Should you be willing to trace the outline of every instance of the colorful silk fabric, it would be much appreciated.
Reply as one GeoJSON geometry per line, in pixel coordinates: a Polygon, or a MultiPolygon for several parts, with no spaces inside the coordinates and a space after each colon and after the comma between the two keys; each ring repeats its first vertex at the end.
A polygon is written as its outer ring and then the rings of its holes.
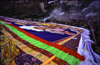
{"type": "MultiPolygon", "coordinates": [[[[53,26],[53,24],[37,23],[36,22],[34,23],[31,22],[31,27],[32,27],[32,23],[35,26],[35,29],[34,30],[29,27],[28,26],[30,26],[28,23],[27,25],[27,30],[23,25],[25,24],[21,25],[23,24],[17,24],[19,23],[16,24],[10,20],[7,20],[9,21],[3,19],[3,20],[0,21],[3,26],[3,27],[6,31],[8,35],[9,34],[17,46],[18,47],[23,51],[24,51],[21,55],[24,53],[25,54],[29,57],[34,56],[32,57],[37,59],[36,63],[37,62],[41,63],[40,64],[44,62],[54,55],[56,55],[56,59],[55,57],[50,63],[47,64],[50,65],[58,65],[62,64],[67,65],[65,64],[70,65],[68,64],[73,65],[77,65],[82,61],[84,61],[84,57],[79,54],[76,52],[77,50],[78,45],[80,36],[80,32],[81,34],[82,30],[76,28],[74,29],[68,26],[61,25],[55,25],[53,26]],[[77,38],[78,41],[74,42],[74,43],[72,42],[74,37],[77,38]],[[49,36],[44,37],[43,35],[44,33],[48,35],[49,36]],[[55,28],[51,29],[50,25],[51,26],[52,26],[55,28]],[[70,28],[64,30],[65,26],[66,28],[70,28]],[[52,37],[54,37],[54,39],[49,39],[52,37]],[[73,29],[74,31],[70,30],[69,29],[73,29]],[[41,29],[37,29],[39,28],[39,25],[41,29]],[[43,27],[47,27],[47,29],[46,29],[43,27]],[[61,36],[57,38],[56,38],[57,36],[61,36]],[[56,26],[58,26],[58,28],[56,28],[56,26]],[[75,30],[79,32],[75,32],[75,30]],[[61,29],[58,29],[59,28],[61,27],[61,29]],[[42,28],[42,32],[41,30],[42,28]],[[50,28],[51,30],[49,30],[50,28]],[[65,31],[67,30],[67,32],[65,31]],[[41,26],[42,25],[44,26],[41,26]],[[71,44],[68,44],[69,43],[71,44]]],[[[32,60],[28,61],[25,61],[26,63],[27,64],[33,63],[32,60]]],[[[22,61],[16,60],[15,62],[20,62],[22,61]]],[[[19,56],[18,56],[17,60],[18,58],[24,58],[19,56]]],[[[33,58],[28,58],[31,59],[32,59],[33,58]]],[[[24,63],[24,60],[22,60],[23,61],[24,63]]]]}
{"type": "Polygon", "coordinates": [[[5,36],[5,32],[7,31],[1,30],[2,33],[4,33],[4,35],[1,35],[0,45],[1,53],[1,65],[9,65],[15,58],[19,53],[20,50],[18,49],[14,43],[9,37],[10,36],[6,34],[5,36]]]}

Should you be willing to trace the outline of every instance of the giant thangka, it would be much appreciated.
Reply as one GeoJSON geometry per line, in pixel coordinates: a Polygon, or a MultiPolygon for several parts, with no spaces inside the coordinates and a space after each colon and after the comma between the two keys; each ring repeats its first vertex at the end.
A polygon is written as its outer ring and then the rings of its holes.
{"type": "Polygon", "coordinates": [[[0,17],[0,22],[2,25],[2,26],[6,32],[1,31],[6,35],[9,36],[14,43],[20,50],[19,54],[16,55],[14,59],[13,58],[15,64],[20,65],[28,64],[29,65],[34,65],[32,64],[41,65],[93,65],[91,64],[99,65],[100,63],[100,56],[95,53],[94,52],[91,47],[91,42],[89,35],[89,30],[86,29],[73,26],[65,25],[54,23],[45,23],[33,21],[29,21],[17,19],[1,16],[0,17]]]}

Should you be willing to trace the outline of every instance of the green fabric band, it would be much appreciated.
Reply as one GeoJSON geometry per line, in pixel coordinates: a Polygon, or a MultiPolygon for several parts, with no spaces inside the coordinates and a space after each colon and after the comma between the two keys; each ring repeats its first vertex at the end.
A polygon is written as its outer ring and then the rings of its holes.
{"type": "Polygon", "coordinates": [[[4,25],[17,35],[24,40],[32,44],[32,45],[37,46],[37,47],[45,50],[55,55],[59,58],[65,61],[71,65],[78,65],[81,61],[73,56],[68,54],[69,53],[66,53],[54,47],[50,46],[46,44],[36,40],[30,37],[29,37],[25,34],[21,32],[15,28],[9,25],[2,21],[0,21],[0,23],[4,25]],[[38,43],[38,44],[37,45],[37,43],[38,43]]]}

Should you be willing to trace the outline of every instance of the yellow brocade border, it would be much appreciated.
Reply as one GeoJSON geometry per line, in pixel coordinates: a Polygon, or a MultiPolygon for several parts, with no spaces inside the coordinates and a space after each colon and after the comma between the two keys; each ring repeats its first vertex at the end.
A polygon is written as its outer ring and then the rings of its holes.
{"type": "MultiPolygon", "coordinates": [[[[20,42],[14,38],[13,37],[11,34],[3,29],[1,32],[5,33],[3,34],[10,37],[9,38],[14,42],[15,46],[16,45],[27,54],[31,55],[35,57],[41,61],[42,62],[44,62],[48,60],[50,58],[44,55],[39,52],[33,50],[25,45],[21,42],[20,42]]],[[[48,65],[58,65],[54,62],[52,60],[50,64],[45,64],[48,65]]]]}
{"type": "Polygon", "coordinates": [[[65,40],[58,43],[56,44],[61,45],[62,45],[70,40],[82,32],[84,31],[81,31],[79,32],[73,36],[72,36],[69,38],[65,40]]]}

